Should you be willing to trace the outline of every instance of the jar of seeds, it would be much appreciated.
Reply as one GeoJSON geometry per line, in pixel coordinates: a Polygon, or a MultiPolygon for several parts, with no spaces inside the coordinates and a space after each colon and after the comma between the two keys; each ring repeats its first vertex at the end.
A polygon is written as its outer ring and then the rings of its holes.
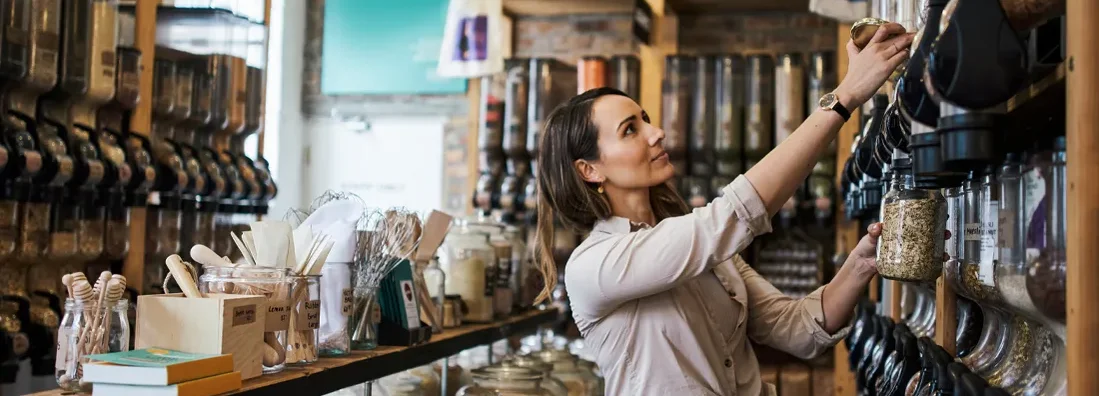
{"type": "Polygon", "coordinates": [[[1066,258],[1067,188],[1065,140],[1062,136],[1056,141],[1054,150],[1048,154],[1043,173],[1045,195],[1044,224],[1044,246],[1035,250],[1036,255],[1030,261],[1026,285],[1030,297],[1034,305],[1048,319],[1065,324],[1066,316],[1066,258]]]}
{"type": "Polygon", "coordinates": [[[997,243],[998,223],[999,191],[996,177],[990,169],[983,174],[971,176],[963,185],[965,204],[964,244],[958,271],[957,292],[979,303],[999,301],[999,293],[995,290],[993,282],[989,278],[993,276],[998,254],[997,243]]]}
{"type": "Polygon", "coordinates": [[[883,198],[881,208],[882,232],[877,251],[877,264],[879,274],[887,279],[903,281],[931,281],[937,279],[943,268],[943,257],[945,245],[944,233],[946,225],[946,208],[945,199],[938,191],[916,189],[913,176],[909,173],[898,172],[894,177],[889,192],[883,198]]]}

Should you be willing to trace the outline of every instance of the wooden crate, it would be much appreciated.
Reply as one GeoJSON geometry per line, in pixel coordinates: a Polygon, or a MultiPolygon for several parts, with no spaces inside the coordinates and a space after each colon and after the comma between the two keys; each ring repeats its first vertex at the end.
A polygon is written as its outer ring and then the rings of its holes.
{"type": "Polygon", "coordinates": [[[235,371],[240,371],[244,380],[262,375],[263,336],[266,314],[266,298],[258,296],[220,294],[208,294],[206,298],[186,298],[181,294],[139,295],[137,307],[135,349],[154,347],[172,349],[192,353],[233,354],[235,371]]]}

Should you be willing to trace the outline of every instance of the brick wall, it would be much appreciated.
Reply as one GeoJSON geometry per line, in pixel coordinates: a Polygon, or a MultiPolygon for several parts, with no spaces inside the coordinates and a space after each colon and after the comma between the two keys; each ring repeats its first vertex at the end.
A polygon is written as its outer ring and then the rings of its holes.
{"type": "MultiPolygon", "coordinates": [[[[468,101],[464,95],[354,95],[324,96],[320,89],[321,56],[324,14],[324,0],[308,0],[305,44],[302,111],[306,116],[305,129],[313,136],[325,133],[310,118],[338,116],[370,118],[375,115],[444,115],[450,118],[444,130],[445,179],[443,190],[446,195],[443,209],[456,213],[464,213],[467,197],[477,178],[466,173],[467,144],[475,144],[470,135],[468,116],[468,101]]],[[[804,52],[835,49],[835,23],[810,14],[770,13],[752,13],[731,15],[681,15],[679,22],[679,51],[690,54],[734,52],[804,52]]],[[[637,54],[638,46],[632,37],[629,14],[616,15],[580,15],[549,17],[519,17],[513,22],[514,57],[555,57],[571,64],[584,55],[637,54]]]]}

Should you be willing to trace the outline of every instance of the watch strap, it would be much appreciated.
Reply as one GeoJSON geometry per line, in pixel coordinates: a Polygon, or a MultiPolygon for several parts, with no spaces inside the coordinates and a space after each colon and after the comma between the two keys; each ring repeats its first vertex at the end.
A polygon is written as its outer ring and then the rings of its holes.
{"type": "Polygon", "coordinates": [[[845,122],[849,120],[851,116],[851,112],[841,103],[837,100],[833,105],[831,109],[843,117],[845,122]]]}

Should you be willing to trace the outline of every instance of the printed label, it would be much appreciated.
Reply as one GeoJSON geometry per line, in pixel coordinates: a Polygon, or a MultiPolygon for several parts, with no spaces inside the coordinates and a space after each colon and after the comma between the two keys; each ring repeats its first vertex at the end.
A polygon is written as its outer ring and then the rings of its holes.
{"type": "Polygon", "coordinates": [[[511,263],[512,261],[510,257],[498,259],[498,264],[496,282],[496,288],[509,288],[509,280],[511,272],[511,263]]]}
{"type": "Polygon", "coordinates": [[[980,263],[978,275],[980,282],[988,286],[994,286],[995,282],[994,278],[995,264],[999,257],[999,239],[998,235],[999,205],[999,201],[989,201],[985,206],[981,208],[980,218],[983,220],[981,224],[980,253],[980,263]]]}
{"type": "Polygon", "coordinates": [[[286,330],[289,328],[291,310],[289,302],[285,300],[271,300],[270,299],[265,324],[265,332],[279,331],[286,330]]]}
{"type": "Polygon", "coordinates": [[[295,329],[299,330],[306,329],[318,329],[320,322],[320,300],[311,300],[302,303],[295,315],[295,329]]]}
{"type": "Polygon", "coordinates": [[[1045,245],[1045,214],[1041,212],[1046,195],[1044,178],[1038,170],[1034,169],[1026,173],[1023,178],[1025,191],[1023,221],[1026,232],[1025,241],[1028,252],[1028,258],[1031,254],[1028,250],[1035,249],[1042,249],[1045,245]]]}
{"type": "MultiPolygon", "coordinates": [[[[956,203],[956,199],[949,199],[947,207],[947,221],[948,227],[952,232],[956,232],[955,225],[959,224],[957,217],[958,208],[956,203]]],[[[948,256],[953,259],[958,259],[958,252],[956,240],[957,235],[953,235],[951,239],[946,242],[945,246],[945,250],[948,256]]]]}
{"type": "Polygon", "coordinates": [[[1015,247],[1016,231],[1016,221],[1011,210],[1009,209],[1001,209],[998,216],[999,228],[998,234],[999,240],[997,246],[1005,251],[1009,251],[1015,247]]]}
{"type": "Polygon", "coordinates": [[[233,308],[233,315],[231,325],[233,327],[254,323],[256,320],[256,305],[252,304],[250,305],[241,306],[233,308]]]}
{"type": "Polygon", "coordinates": [[[353,307],[354,297],[353,289],[347,288],[342,291],[342,295],[341,314],[345,316],[350,315],[353,307]]]}
{"type": "Polygon", "coordinates": [[[400,281],[402,301],[403,300],[406,318],[407,328],[410,329],[416,329],[420,327],[419,310],[415,295],[415,290],[411,280],[400,281]]]}
{"type": "Polygon", "coordinates": [[[484,295],[487,297],[491,297],[494,295],[496,284],[495,285],[496,277],[496,266],[486,265],[485,270],[484,295]]]}
{"type": "Polygon", "coordinates": [[[980,223],[966,223],[964,231],[965,235],[965,241],[975,241],[979,242],[981,240],[981,236],[980,223]]]}

